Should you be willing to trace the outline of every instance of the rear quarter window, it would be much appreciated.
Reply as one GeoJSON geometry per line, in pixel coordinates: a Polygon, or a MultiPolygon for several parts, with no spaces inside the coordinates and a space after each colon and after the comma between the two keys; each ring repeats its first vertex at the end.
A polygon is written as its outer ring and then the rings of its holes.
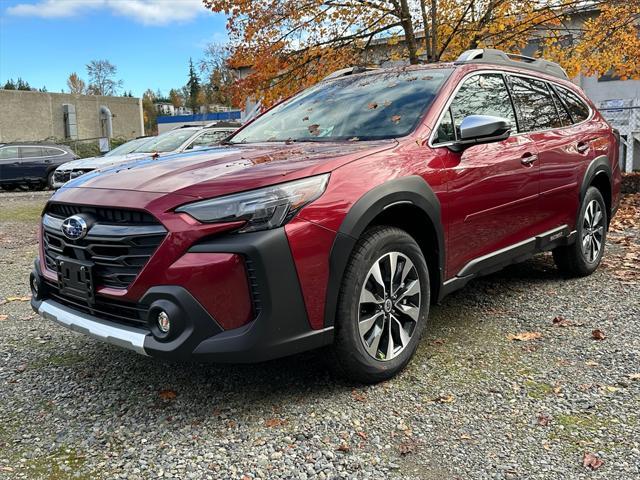
{"type": "Polygon", "coordinates": [[[509,76],[512,91],[515,103],[520,113],[521,123],[520,130],[523,132],[530,132],[554,128],[562,127],[563,125],[549,91],[546,82],[525,77],[515,76],[509,76]]]}
{"type": "Polygon", "coordinates": [[[556,91],[566,106],[573,120],[573,123],[579,123],[588,119],[589,115],[589,108],[583,100],[581,99],[574,93],[565,88],[556,86],[556,91]]]}

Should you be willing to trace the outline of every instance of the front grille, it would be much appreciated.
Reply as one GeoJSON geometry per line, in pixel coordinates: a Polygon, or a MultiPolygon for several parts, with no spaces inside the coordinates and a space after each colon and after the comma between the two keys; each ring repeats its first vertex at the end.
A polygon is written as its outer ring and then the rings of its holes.
{"type": "Polygon", "coordinates": [[[166,236],[166,230],[154,217],[145,212],[129,210],[100,208],[61,204],[52,204],[47,207],[47,213],[43,218],[43,237],[44,257],[47,267],[53,271],[57,270],[57,256],[93,262],[94,285],[123,289],[130,285],[166,236]],[[79,213],[90,214],[95,221],[84,238],[79,240],[70,240],[62,234],[61,227],[64,218],[79,213]]]}
{"type": "Polygon", "coordinates": [[[136,210],[113,208],[98,207],[58,203],[50,203],[46,209],[46,213],[52,216],[62,219],[82,213],[90,214],[95,219],[96,223],[143,225],[160,225],[159,221],[149,213],[136,210]]]}
{"type": "Polygon", "coordinates": [[[109,321],[113,321],[138,327],[148,328],[147,320],[148,308],[143,305],[118,301],[104,297],[96,297],[95,303],[90,304],[84,301],[61,294],[56,284],[47,281],[47,290],[50,297],[56,301],[66,306],[109,321]]]}
{"type": "Polygon", "coordinates": [[[61,183],[65,183],[69,181],[70,177],[71,171],[67,170],[68,171],[60,171],[56,170],[54,173],[54,181],[61,183]]]}

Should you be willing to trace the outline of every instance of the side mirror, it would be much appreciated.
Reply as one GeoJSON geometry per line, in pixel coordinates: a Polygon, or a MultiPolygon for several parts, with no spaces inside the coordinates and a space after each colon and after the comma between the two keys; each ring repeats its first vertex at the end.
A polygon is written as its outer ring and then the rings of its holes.
{"type": "Polygon", "coordinates": [[[511,132],[512,126],[508,120],[504,118],[485,115],[469,115],[462,120],[459,129],[459,140],[454,143],[450,146],[451,150],[458,152],[473,145],[496,142],[504,140],[508,138],[511,132]]]}

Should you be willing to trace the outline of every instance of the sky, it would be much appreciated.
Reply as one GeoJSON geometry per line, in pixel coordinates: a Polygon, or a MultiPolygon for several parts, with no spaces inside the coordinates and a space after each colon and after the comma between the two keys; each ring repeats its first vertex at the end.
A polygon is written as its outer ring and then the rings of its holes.
{"type": "Polygon", "coordinates": [[[226,39],[225,17],[207,10],[200,0],[0,0],[0,87],[10,78],[20,77],[34,88],[45,88],[52,92],[67,91],[66,80],[73,71],[87,82],[86,64],[95,59],[107,59],[118,68],[117,79],[123,79],[124,89],[139,97],[146,89],[159,90],[166,95],[170,89],[182,87],[187,81],[189,57],[199,61],[208,42],[224,43],[226,39]]]}

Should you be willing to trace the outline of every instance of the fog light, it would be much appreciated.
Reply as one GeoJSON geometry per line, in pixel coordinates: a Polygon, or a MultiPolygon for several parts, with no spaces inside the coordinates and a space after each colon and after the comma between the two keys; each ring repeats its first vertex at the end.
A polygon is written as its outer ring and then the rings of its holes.
{"type": "Polygon", "coordinates": [[[158,314],[157,319],[157,321],[158,327],[161,332],[165,334],[168,333],[171,327],[170,321],[169,317],[167,313],[163,311],[162,311],[158,314]]]}

